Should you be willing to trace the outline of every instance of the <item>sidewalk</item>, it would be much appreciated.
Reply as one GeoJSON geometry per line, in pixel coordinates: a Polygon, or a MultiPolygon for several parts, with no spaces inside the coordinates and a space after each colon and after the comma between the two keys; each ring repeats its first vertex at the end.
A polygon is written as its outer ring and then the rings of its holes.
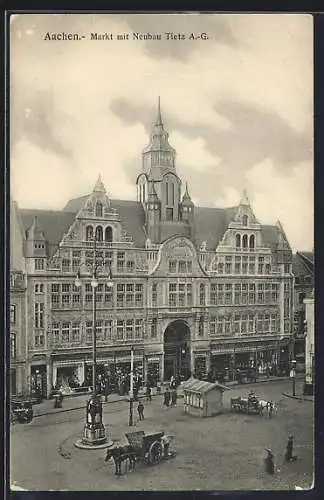
{"type": "Polygon", "coordinates": [[[284,391],[283,396],[290,398],[299,400],[304,401],[306,401],[314,403],[315,399],[315,397],[313,396],[304,396],[302,391],[298,390],[297,392],[296,390],[295,396],[292,394],[285,392],[284,391]]]}
{"type": "MultiPolygon", "coordinates": [[[[90,394],[85,394],[81,395],[73,395],[64,397],[62,408],[54,408],[54,399],[45,400],[41,403],[33,406],[34,417],[38,417],[62,412],[66,412],[81,409],[85,409],[90,394]]],[[[128,395],[120,396],[117,394],[110,394],[106,403],[103,397],[103,405],[111,404],[129,400],[128,395]]],[[[255,384],[262,383],[267,383],[285,381],[289,379],[289,377],[259,377],[255,384]]],[[[237,381],[225,383],[229,387],[241,387],[253,385],[255,383],[243,384],[238,384],[237,381]]],[[[161,388],[162,393],[157,393],[153,391],[152,397],[161,397],[161,395],[168,384],[163,384],[161,388]]],[[[183,389],[181,384],[177,390],[179,398],[183,397],[183,389]]],[[[145,397],[144,391],[140,389],[139,397],[145,397]]],[[[288,397],[293,397],[288,394],[283,394],[288,397]]],[[[303,375],[296,377],[298,379],[303,377],[303,375]]],[[[309,402],[314,400],[308,398],[309,402]]]]}
{"type": "MultiPolygon", "coordinates": [[[[38,417],[46,415],[58,413],[62,412],[66,412],[79,409],[85,409],[86,404],[89,399],[90,394],[85,394],[81,395],[77,395],[69,396],[64,397],[63,401],[62,408],[54,408],[54,400],[52,399],[45,400],[41,403],[37,405],[33,406],[34,417],[38,417]]],[[[106,403],[103,397],[103,405],[115,403],[128,400],[128,396],[120,396],[116,394],[110,394],[106,403]]]]}

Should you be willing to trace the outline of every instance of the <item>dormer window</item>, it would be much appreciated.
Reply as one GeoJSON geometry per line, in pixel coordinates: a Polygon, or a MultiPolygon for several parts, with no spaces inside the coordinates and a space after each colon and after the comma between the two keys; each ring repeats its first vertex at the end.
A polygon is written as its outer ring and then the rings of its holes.
{"type": "Polygon", "coordinates": [[[103,204],[99,201],[96,203],[95,212],[96,217],[103,217],[103,204]]]}
{"type": "Polygon", "coordinates": [[[247,215],[243,215],[243,220],[242,222],[243,226],[247,226],[248,224],[248,217],[247,215]]]}
{"type": "Polygon", "coordinates": [[[253,250],[255,247],[255,236],[252,234],[250,237],[249,247],[253,250]]]}
{"type": "Polygon", "coordinates": [[[240,248],[241,246],[241,238],[240,234],[237,234],[236,237],[236,248],[240,248]]]}

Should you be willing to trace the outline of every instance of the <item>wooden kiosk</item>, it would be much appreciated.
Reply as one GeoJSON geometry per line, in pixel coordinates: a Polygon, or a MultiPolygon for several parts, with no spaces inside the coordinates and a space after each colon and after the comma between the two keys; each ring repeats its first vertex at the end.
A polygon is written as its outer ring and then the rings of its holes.
{"type": "Polygon", "coordinates": [[[192,377],[182,384],[182,387],[184,395],[184,412],[195,416],[204,417],[209,417],[223,412],[223,394],[225,390],[230,390],[230,388],[216,382],[212,383],[206,381],[202,381],[192,377]]]}

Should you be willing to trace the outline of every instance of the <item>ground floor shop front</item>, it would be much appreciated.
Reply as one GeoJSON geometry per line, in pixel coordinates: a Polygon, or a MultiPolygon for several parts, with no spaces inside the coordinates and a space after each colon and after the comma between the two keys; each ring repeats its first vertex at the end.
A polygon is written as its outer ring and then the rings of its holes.
{"type": "MultiPolygon", "coordinates": [[[[153,387],[164,381],[169,381],[172,376],[185,381],[192,375],[200,379],[222,382],[232,381],[236,379],[247,371],[254,370],[257,376],[269,375],[289,375],[289,363],[291,358],[289,337],[279,340],[243,340],[239,342],[235,340],[223,342],[183,341],[169,345],[162,344],[134,346],[134,374],[139,384],[153,387]]],[[[43,358],[31,360],[29,378],[31,382],[31,389],[40,391],[43,397],[48,397],[53,388],[62,387],[67,392],[86,390],[92,390],[92,371],[93,363],[91,347],[82,350],[55,352],[43,358]]],[[[122,395],[129,391],[129,377],[131,366],[131,346],[117,348],[98,348],[97,352],[96,367],[98,390],[109,393],[116,392],[122,395]]]]}

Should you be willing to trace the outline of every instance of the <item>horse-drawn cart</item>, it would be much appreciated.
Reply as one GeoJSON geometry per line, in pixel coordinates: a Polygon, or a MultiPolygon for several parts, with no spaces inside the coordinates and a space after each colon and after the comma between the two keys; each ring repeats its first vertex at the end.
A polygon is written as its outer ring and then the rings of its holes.
{"type": "Polygon", "coordinates": [[[254,413],[259,414],[261,413],[261,409],[259,403],[259,401],[255,400],[256,401],[251,401],[247,398],[238,397],[236,398],[231,398],[231,410],[234,411],[246,413],[254,413]]]}
{"type": "Polygon", "coordinates": [[[165,432],[156,432],[145,434],[145,431],[137,431],[125,434],[128,441],[127,445],[119,444],[107,449],[105,461],[108,461],[111,457],[114,461],[116,469],[115,474],[117,475],[121,475],[121,466],[125,461],[129,461],[129,470],[135,470],[135,465],[138,460],[148,465],[154,465],[159,464],[162,460],[166,460],[175,456],[177,452],[169,449],[171,436],[165,436],[165,432]]]}
{"type": "MultiPolygon", "coordinates": [[[[137,459],[141,460],[149,465],[154,465],[160,463],[162,459],[169,458],[169,451],[166,455],[165,450],[166,450],[165,439],[165,433],[161,431],[147,434],[143,431],[134,432],[125,434],[131,447],[132,447],[136,455],[137,459]]],[[[168,446],[167,449],[168,452],[168,446]]]]}

